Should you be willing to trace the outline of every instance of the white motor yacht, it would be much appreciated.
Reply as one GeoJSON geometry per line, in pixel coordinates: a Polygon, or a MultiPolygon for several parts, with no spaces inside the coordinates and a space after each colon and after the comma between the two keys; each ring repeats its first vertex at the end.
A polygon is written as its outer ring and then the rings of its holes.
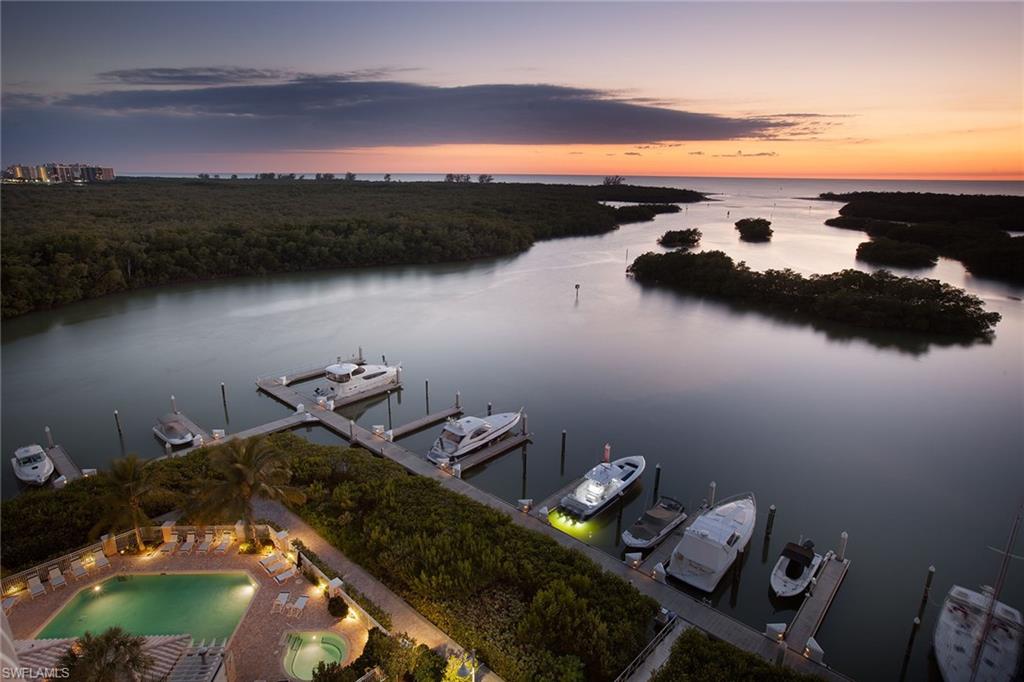
{"type": "Polygon", "coordinates": [[[773,591],[778,597],[791,597],[803,593],[808,587],[822,564],[823,556],[814,551],[814,543],[810,539],[799,543],[787,543],[784,548],[779,559],[774,568],[770,577],[770,584],[773,591]]]}
{"type": "Polygon", "coordinates": [[[337,400],[346,400],[362,395],[370,396],[384,391],[399,385],[399,367],[382,365],[359,365],[347,362],[326,367],[326,378],[331,389],[327,396],[337,400]]]}
{"type": "Polygon", "coordinates": [[[194,442],[195,436],[185,423],[181,416],[176,414],[170,413],[159,418],[157,423],[152,429],[154,434],[161,440],[173,446],[191,445],[194,442]]]}
{"type": "Polygon", "coordinates": [[[613,502],[641,477],[646,464],[643,456],[632,456],[610,461],[611,446],[606,444],[602,462],[588,472],[574,491],[561,499],[560,506],[564,512],[579,519],[584,520],[596,514],[613,502]]]}
{"type": "Polygon", "coordinates": [[[16,448],[15,455],[11,459],[12,464],[16,477],[25,483],[33,485],[44,485],[54,471],[54,466],[52,461],[41,446],[36,444],[16,448]]]}
{"type": "Polygon", "coordinates": [[[682,539],[673,551],[667,573],[680,580],[705,592],[712,592],[726,572],[749,543],[756,520],[756,501],[753,493],[747,493],[724,499],[700,515],[685,531],[682,539]]]}
{"type": "Polygon", "coordinates": [[[500,413],[482,417],[469,416],[456,420],[448,420],[427,456],[430,461],[436,464],[443,464],[457,460],[475,450],[494,441],[512,430],[521,422],[522,410],[518,412],[500,413]]]}

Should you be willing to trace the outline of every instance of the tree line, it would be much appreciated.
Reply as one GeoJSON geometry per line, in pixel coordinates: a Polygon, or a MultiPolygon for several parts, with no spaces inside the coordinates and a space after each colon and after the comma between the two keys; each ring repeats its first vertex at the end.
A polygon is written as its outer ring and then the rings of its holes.
{"type": "Polygon", "coordinates": [[[135,288],[224,277],[320,269],[459,261],[520,253],[538,240],[567,236],[595,235],[612,230],[625,219],[603,201],[683,202],[700,200],[704,195],[686,190],[628,186],[586,186],[476,182],[293,182],[285,180],[128,179],[87,187],[4,186],[2,208],[2,315],[8,317],[135,288]]]}

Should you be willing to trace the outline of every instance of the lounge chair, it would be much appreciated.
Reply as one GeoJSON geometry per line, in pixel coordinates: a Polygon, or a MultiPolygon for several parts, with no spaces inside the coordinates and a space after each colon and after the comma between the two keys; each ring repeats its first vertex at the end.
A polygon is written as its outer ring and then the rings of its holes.
{"type": "Polygon", "coordinates": [[[54,566],[49,569],[48,580],[52,590],[56,590],[56,588],[66,586],[66,580],[58,567],[54,566]]]}
{"type": "Polygon", "coordinates": [[[42,584],[38,575],[30,578],[27,583],[32,599],[45,594],[45,588],[42,584]]]}
{"type": "Polygon", "coordinates": [[[77,559],[70,562],[70,570],[73,576],[76,580],[86,576],[87,575],[87,571],[83,565],[81,559],[77,559]]]}
{"type": "Polygon", "coordinates": [[[277,560],[264,566],[264,568],[270,576],[279,573],[283,570],[288,567],[289,563],[286,559],[278,556],[277,560]]]}
{"type": "Polygon", "coordinates": [[[181,546],[179,550],[180,553],[190,554],[194,548],[196,544],[196,540],[195,533],[188,533],[185,542],[181,546]]]}
{"type": "Polygon", "coordinates": [[[211,548],[213,544],[213,540],[214,536],[213,532],[207,531],[203,540],[198,547],[198,553],[207,553],[211,548]]]}
{"type": "Polygon", "coordinates": [[[5,614],[9,614],[14,607],[20,599],[20,595],[16,595],[18,594],[2,599],[3,610],[5,614]]]}
{"type": "Polygon", "coordinates": [[[215,551],[216,554],[225,554],[234,540],[233,536],[229,531],[222,534],[220,543],[216,546],[215,551]]]}
{"type": "Polygon", "coordinates": [[[271,613],[282,611],[287,603],[287,602],[290,597],[290,592],[280,592],[275,600],[272,605],[271,609],[271,613]]]}
{"type": "Polygon", "coordinates": [[[176,550],[179,544],[179,539],[177,536],[173,536],[171,540],[167,542],[162,543],[159,547],[159,551],[163,554],[172,555],[176,550]]]}
{"type": "Polygon", "coordinates": [[[293,617],[299,616],[303,611],[310,597],[304,595],[299,597],[293,604],[288,607],[288,616],[293,617]]]}
{"type": "Polygon", "coordinates": [[[101,554],[93,554],[94,564],[97,570],[107,569],[111,568],[111,564],[108,559],[104,554],[100,553],[101,554]]]}
{"type": "Polygon", "coordinates": [[[280,561],[281,557],[280,553],[274,552],[259,560],[259,564],[265,568],[267,568],[271,564],[280,561]]]}
{"type": "Polygon", "coordinates": [[[274,576],[275,581],[280,585],[284,584],[295,577],[297,573],[297,569],[293,566],[286,571],[278,575],[274,576]]]}

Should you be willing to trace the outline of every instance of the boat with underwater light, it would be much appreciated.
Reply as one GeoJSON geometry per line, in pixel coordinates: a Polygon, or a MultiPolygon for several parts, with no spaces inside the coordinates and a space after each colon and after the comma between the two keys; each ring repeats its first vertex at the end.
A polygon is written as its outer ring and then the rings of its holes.
{"type": "Polygon", "coordinates": [[[562,511],[580,520],[584,520],[596,514],[616,500],[631,486],[638,481],[646,466],[646,462],[644,456],[631,456],[610,461],[611,446],[607,444],[604,447],[603,461],[588,472],[580,483],[572,492],[561,499],[560,506],[562,511]]]}

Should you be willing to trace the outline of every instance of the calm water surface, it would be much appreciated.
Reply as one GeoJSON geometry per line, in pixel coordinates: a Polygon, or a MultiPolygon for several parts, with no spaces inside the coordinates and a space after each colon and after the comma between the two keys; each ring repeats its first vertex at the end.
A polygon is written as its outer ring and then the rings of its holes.
{"type": "MultiPolygon", "coordinates": [[[[656,238],[667,228],[700,227],[703,249],[721,249],[756,269],[789,267],[807,274],[857,266],[854,251],[865,235],[822,225],[841,205],[800,199],[828,190],[881,189],[1022,193],[1019,184],[663,179],[656,182],[720,193],[717,200],[600,236],[543,242],[519,257],[466,264],[301,274],[185,286],[109,297],[3,322],[2,450],[42,440],[46,424],[82,465],[100,467],[127,450],[154,457],[162,450],[149,429],[176,394],[178,407],[206,427],[236,431],[285,415],[286,409],[255,391],[254,376],[321,363],[362,346],[368,356],[403,362],[406,390],[392,405],[394,424],[418,418],[425,410],[424,381],[429,378],[432,410],[450,404],[458,389],[470,411],[527,409],[534,440],[527,453],[513,452],[469,476],[473,483],[508,500],[545,497],[595,464],[606,441],[615,455],[644,454],[650,469],[618,514],[614,509],[578,531],[581,538],[618,555],[617,527],[631,523],[652,499],[654,463],[663,464],[661,492],[697,505],[714,479],[720,496],[753,490],[759,502],[758,526],[738,580],[726,578],[711,599],[717,607],[757,628],[791,619],[797,604],[772,600],[767,577],[785,541],[813,537],[820,549],[836,548],[841,530],[848,531],[851,570],[819,635],[829,665],[863,679],[897,679],[928,565],[938,567],[932,599],[909,664],[909,680],[936,676],[927,654],[938,605],[952,582],[972,587],[995,580],[999,557],[987,547],[1003,545],[1014,508],[1024,494],[1024,313],[1021,289],[969,276],[957,262],[944,260],[922,273],[971,290],[1004,317],[991,343],[956,343],[788,319],[642,286],[623,275],[628,259],[657,247],[656,238]],[[743,244],[732,226],[735,219],[770,216],[776,233],[771,244],[743,244]],[[770,543],[763,536],[768,504],[779,507],[770,543]],[[118,408],[126,431],[120,442],[111,413],[118,408]],[[560,430],[569,431],[564,468],[559,453],[560,430]],[[220,401],[221,381],[228,386],[227,412],[220,401]]],[[[349,412],[364,425],[387,424],[387,402],[377,400],[349,412]]],[[[1024,608],[1024,569],[1013,565],[1004,600],[1024,608]]],[[[433,429],[407,439],[408,446],[425,451],[435,434],[433,429]]],[[[300,432],[319,442],[339,442],[322,428],[300,432]]],[[[3,495],[17,494],[17,483],[3,466],[3,495]]]]}

